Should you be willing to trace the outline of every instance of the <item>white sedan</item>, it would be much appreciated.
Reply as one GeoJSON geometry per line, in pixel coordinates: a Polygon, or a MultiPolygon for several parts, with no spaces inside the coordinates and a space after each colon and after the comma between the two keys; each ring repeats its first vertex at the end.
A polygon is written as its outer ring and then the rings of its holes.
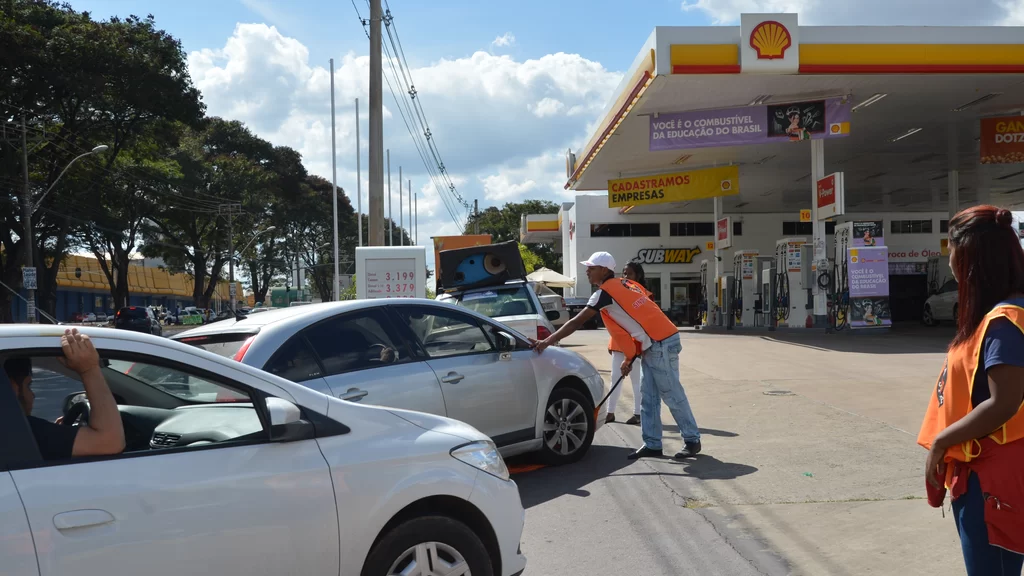
{"type": "Polygon", "coordinates": [[[608,409],[605,404],[594,414],[605,392],[604,381],[596,368],[576,352],[553,347],[537,355],[527,339],[513,329],[472,310],[432,300],[416,299],[377,299],[314,304],[265,312],[241,320],[229,319],[182,333],[173,338],[267,371],[347,401],[427,412],[464,421],[491,437],[505,457],[536,450],[548,464],[558,465],[577,461],[587,453],[608,409]]]}
{"type": "MultiPolygon", "coordinates": [[[[362,576],[457,574],[512,576],[523,572],[526,560],[518,549],[525,516],[517,489],[493,443],[472,427],[443,417],[345,402],[257,369],[190,346],[143,334],[104,328],[84,328],[101,354],[103,371],[120,409],[128,447],[122,455],[44,462],[11,385],[0,385],[0,554],[4,576],[37,576],[143,574],[148,576],[284,574],[362,576]]],[[[0,327],[0,362],[19,356],[33,360],[34,415],[50,419],[62,412],[65,426],[87,421],[89,411],[77,375],[59,363],[61,327],[8,325],[0,327]]]]}

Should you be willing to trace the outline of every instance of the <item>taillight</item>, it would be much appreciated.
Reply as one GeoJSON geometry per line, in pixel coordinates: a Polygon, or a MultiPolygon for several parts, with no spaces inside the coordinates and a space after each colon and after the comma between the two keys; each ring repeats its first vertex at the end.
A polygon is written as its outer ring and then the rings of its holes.
{"type": "Polygon", "coordinates": [[[537,334],[538,340],[543,340],[551,336],[551,332],[546,327],[542,325],[538,325],[537,334]]]}
{"type": "Polygon", "coordinates": [[[241,362],[255,338],[255,336],[251,336],[246,340],[236,353],[233,358],[236,361],[241,362]]]}

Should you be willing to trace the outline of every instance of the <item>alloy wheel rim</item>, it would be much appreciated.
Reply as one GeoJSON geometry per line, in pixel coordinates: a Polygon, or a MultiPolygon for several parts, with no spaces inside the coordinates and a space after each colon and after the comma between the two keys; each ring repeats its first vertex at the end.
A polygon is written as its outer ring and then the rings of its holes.
{"type": "Polygon", "coordinates": [[[567,456],[574,453],[582,447],[588,434],[589,426],[585,409],[577,402],[568,398],[563,398],[550,404],[545,413],[543,432],[545,444],[551,451],[562,456],[567,456]]]}
{"type": "Polygon", "coordinates": [[[438,542],[424,542],[411,547],[402,553],[387,572],[388,576],[471,576],[469,564],[461,554],[454,547],[438,542]]]}

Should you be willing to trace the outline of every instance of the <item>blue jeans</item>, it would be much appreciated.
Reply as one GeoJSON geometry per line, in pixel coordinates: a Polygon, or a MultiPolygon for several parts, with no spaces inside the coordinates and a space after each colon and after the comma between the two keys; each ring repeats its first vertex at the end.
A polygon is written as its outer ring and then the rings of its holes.
{"type": "Polygon", "coordinates": [[[1024,565],[1024,556],[1006,550],[989,544],[987,529],[984,517],[985,506],[983,493],[977,473],[971,473],[968,482],[967,492],[952,502],[954,517],[961,540],[962,550],[968,576],[1020,576],[1024,565]]]}
{"type": "Polygon", "coordinates": [[[680,336],[676,334],[660,342],[656,342],[642,354],[641,413],[641,427],[643,442],[648,449],[662,450],[662,427],[660,406],[662,399],[668,407],[678,426],[681,435],[686,443],[700,442],[699,430],[680,380],[679,371],[679,356],[681,352],[680,336]]]}

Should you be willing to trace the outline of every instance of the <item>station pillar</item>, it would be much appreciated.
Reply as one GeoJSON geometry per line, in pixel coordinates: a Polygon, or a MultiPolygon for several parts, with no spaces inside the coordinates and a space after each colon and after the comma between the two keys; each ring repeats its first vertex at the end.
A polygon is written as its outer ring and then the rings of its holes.
{"type": "Polygon", "coordinates": [[[948,176],[948,218],[952,219],[955,214],[959,211],[959,171],[954,169],[949,171],[948,176]]]}
{"type": "MultiPolygon", "coordinates": [[[[813,233],[812,245],[813,249],[813,260],[815,264],[827,259],[824,221],[819,219],[817,203],[817,181],[825,177],[825,165],[824,150],[825,140],[821,139],[810,140],[811,148],[811,176],[810,180],[813,233]]],[[[823,326],[827,324],[827,293],[819,288],[815,274],[812,293],[813,297],[813,313],[815,326],[823,326]]]]}
{"type": "MultiPolygon", "coordinates": [[[[711,297],[717,305],[718,300],[717,295],[720,288],[721,268],[720,248],[717,239],[717,222],[722,216],[721,214],[723,210],[721,197],[715,197],[713,200],[713,223],[715,227],[714,244],[714,279],[715,293],[711,297]]],[[[717,325],[722,325],[722,314],[720,309],[716,316],[718,319],[717,325]]]]}

